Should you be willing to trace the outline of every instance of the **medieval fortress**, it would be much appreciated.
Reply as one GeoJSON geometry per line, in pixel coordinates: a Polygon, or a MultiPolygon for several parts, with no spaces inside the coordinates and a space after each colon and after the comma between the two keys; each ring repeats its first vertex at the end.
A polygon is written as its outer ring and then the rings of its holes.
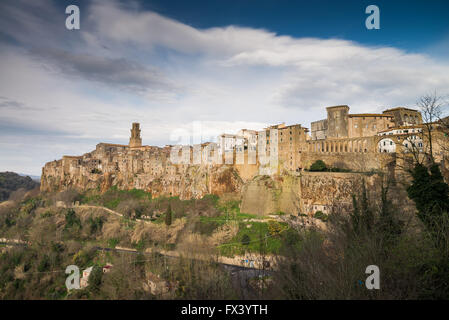
{"type": "MultiPolygon", "coordinates": [[[[162,196],[178,196],[182,199],[199,198],[209,193],[221,195],[228,194],[238,195],[242,201],[242,211],[264,214],[281,211],[293,214],[304,213],[310,214],[317,210],[327,211],[336,200],[346,204],[350,203],[351,186],[363,173],[389,170],[393,174],[398,164],[398,155],[406,155],[414,151],[421,151],[426,142],[422,133],[424,127],[421,113],[417,110],[401,107],[386,110],[381,113],[350,114],[348,105],[327,107],[327,119],[312,122],[310,130],[300,124],[286,125],[284,123],[270,126],[261,131],[242,129],[236,134],[221,134],[216,141],[190,146],[171,146],[159,147],[142,145],[139,123],[132,123],[131,136],[128,145],[99,143],[94,151],[78,156],[65,156],[61,159],[46,163],[42,170],[41,190],[45,192],[74,188],[82,190],[94,189],[104,191],[113,186],[123,189],[143,189],[152,193],[153,197],[162,196]],[[323,160],[327,166],[344,172],[308,172],[309,167],[317,160],[323,160]]],[[[445,158],[441,148],[434,148],[437,161],[444,163],[445,158]]],[[[370,177],[371,184],[375,184],[374,178],[370,177]]]]}

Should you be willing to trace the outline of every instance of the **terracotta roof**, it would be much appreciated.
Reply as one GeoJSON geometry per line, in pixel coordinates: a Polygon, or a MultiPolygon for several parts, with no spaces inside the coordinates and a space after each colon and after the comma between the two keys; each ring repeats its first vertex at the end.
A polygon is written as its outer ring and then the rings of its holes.
{"type": "Polygon", "coordinates": [[[290,128],[296,126],[298,126],[302,128],[301,124],[291,124],[293,125],[288,125],[284,127],[279,128],[279,130],[282,130],[290,128]]]}
{"type": "Polygon", "coordinates": [[[349,106],[345,105],[338,105],[336,106],[330,106],[325,108],[327,109],[338,108],[345,107],[349,109],[349,106]]]}
{"type": "Polygon", "coordinates": [[[397,107],[395,108],[388,109],[384,111],[383,112],[383,113],[391,111],[401,110],[405,110],[417,112],[417,110],[416,109],[412,109],[404,107],[397,107]]]}

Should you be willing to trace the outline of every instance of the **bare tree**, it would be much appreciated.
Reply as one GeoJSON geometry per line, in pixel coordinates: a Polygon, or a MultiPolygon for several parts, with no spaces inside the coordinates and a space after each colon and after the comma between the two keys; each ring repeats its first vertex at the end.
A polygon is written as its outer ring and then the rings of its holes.
{"type": "MultiPolygon", "coordinates": [[[[441,118],[443,111],[442,111],[447,102],[445,97],[438,95],[436,91],[432,93],[428,93],[418,99],[417,104],[418,107],[421,112],[423,120],[423,132],[422,132],[424,139],[427,139],[426,152],[428,149],[427,155],[432,164],[436,161],[434,159],[433,148],[434,150],[432,132],[436,129],[437,123],[441,118]]],[[[417,151],[419,152],[419,148],[417,151]]]]}

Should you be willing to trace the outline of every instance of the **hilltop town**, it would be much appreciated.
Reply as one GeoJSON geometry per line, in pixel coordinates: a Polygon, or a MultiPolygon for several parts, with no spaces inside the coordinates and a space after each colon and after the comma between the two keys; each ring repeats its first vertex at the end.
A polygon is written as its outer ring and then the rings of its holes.
{"type": "MultiPolygon", "coordinates": [[[[73,188],[81,190],[96,189],[104,192],[113,185],[121,189],[141,189],[152,193],[153,197],[164,196],[178,196],[182,199],[200,198],[207,194],[238,194],[242,203],[242,210],[252,213],[264,214],[280,211],[296,214],[302,213],[311,214],[318,210],[329,211],[333,203],[350,204],[355,183],[363,173],[368,184],[375,186],[375,176],[365,174],[383,172],[393,177],[400,175],[409,158],[416,152],[423,152],[426,146],[426,137],[423,133],[424,124],[421,113],[417,110],[404,107],[388,109],[380,113],[350,114],[348,105],[326,107],[327,117],[323,120],[312,122],[310,130],[300,124],[286,125],[284,123],[270,126],[261,131],[242,129],[236,134],[221,134],[216,141],[192,146],[171,146],[161,147],[142,145],[140,123],[133,123],[129,145],[99,143],[94,151],[78,156],[65,156],[61,159],[46,163],[42,170],[41,191],[55,191],[73,188]],[[309,167],[318,160],[324,161],[331,172],[310,172],[309,167]]],[[[442,164],[442,172],[447,175],[445,150],[438,142],[439,133],[436,126],[433,152],[436,161],[442,164]]]]}

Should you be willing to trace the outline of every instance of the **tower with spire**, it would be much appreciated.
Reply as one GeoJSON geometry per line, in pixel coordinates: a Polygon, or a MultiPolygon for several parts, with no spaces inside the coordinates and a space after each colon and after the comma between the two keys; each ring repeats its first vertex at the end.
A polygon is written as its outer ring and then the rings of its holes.
{"type": "Polygon", "coordinates": [[[132,125],[130,141],[129,142],[129,146],[130,148],[141,147],[142,145],[142,140],[140,136],[140,132],[141,132],[139,123],[133,123],[132,125]]]}

